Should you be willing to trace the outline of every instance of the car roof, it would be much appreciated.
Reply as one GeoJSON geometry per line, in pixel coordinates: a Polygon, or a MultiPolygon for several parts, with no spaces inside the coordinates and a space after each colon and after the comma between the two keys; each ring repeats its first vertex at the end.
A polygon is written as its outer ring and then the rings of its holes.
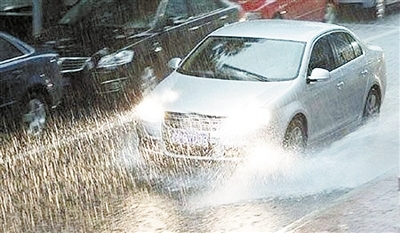
{"type": "Polygon", "coordinates": [[[345,28],[337,25],[320,22],[292,20],[276,19],[263,19],[261,20],[252,20],[230,24],[211,33],[210,35],[215,36],[245,37],[266,38],[289,40],[306,42],[311,40],[315,37],[329,31],[343,29],[345,28]]]}

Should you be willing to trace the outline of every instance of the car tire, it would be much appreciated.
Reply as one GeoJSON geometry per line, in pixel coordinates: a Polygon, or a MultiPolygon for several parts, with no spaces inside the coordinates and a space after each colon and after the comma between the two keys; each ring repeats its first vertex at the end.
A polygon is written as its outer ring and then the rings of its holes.
{"type": "Polygon", "coordinates": [[[283,19],[282,14],[281,15],[278,11],[277,14],[276,12],[272,18],[273,19],[283,19]]]}
{"type": "Polygon", "coordinates": [[[381,102],[381,97],[380,93],[376,87],[372,87],[374,88],[371,88],[366,99],[366,100],[363,113],[363,120],[366,121],[369,119],[373,118],[378,116],[380,112],[381,102]]]}
{"type": "Polygon", "coordinates": [[[376,5],[372,16],[376,19],[380,19],[384,18],[386,11],[385,0],[377,0],[376,3],[376,5]]]}
{"type": "Polygon", "coordinates": [[[295,117],[289,124],[285,133],[283,144],[284,149],[291,151],[299,152],[303,152],[305,149],[307,145],[307,141],[308,137],[307,133],[307,129],[306,125],[304,121],[301,117],[295,117]]]}
{"type": "Polygon", "coordinates": [[[330,2],[326,4],[324,15],[324,19],[323,19],[325,23],[335,23],[337,20],[337,10],[335,4],[334,4],[330,2]]]}
{"type": "Polygon", "coordinates": [[[386,7],[385,0],[377,0],[375,4],[375,6],[368,8],[364,8],[364,18],[369,19],[367,20],[383,19],[386,13],[386,7]]]}
{"type": "Polygon", "coordinates": [[[41,134],[47,123],[49,114],[48,113],[48,107],[44,95],[38,92],[29,92],[26,97],[22,104],[21,114],[22,116],[22,127],[25,132],[29,135],[37,136],[41,134]]]}

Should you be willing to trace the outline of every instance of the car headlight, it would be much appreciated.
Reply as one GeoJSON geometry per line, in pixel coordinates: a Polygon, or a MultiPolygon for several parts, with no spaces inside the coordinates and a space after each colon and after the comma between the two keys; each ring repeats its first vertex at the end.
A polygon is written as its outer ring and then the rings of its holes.
{"type": "Polygon", "coordinates": [[[136,113],[139,119],[143,121],[150,122],[161,122],[164,116],[164,110],[160,102],[152,98],[146,98],[138,105],[136,109],[136,113]]]}
{"type": "Polygon", "coordinates": [[[134,51],[128,50],[123,50],[116,53],[111,54],[101,57],[97,65],[98,68],[115,68],[115,67],[129,63],[133,60],[134,55],[134,51]]]}
{"type": "Polygon", "coordinates": [[[166,90],[162,93],[157,94],[159,95],[151,95],[151,94],[147,97],[137,106],[136,111],[137,117],[141,120],[154,123],[157,122],[161,122],[163,119],[165,111],[165,107],[164,109],[165,104],[171,103],[179,99],[179,94],[171,90],[166,90]]]}

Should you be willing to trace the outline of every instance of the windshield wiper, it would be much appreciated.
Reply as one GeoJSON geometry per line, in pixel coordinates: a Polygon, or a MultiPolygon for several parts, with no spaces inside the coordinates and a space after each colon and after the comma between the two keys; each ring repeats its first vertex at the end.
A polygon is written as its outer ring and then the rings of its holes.
{"type": "Polygon", "coordinates": [[[177,70],[179,72],[186,75],[201,77],[212,78],[214,77],[214,73],[210,71],[209,72],[205,71],[193,70],[186,70],[181,68],[177,70]]]}
{"type": "Polygon", "coordinates": [[[226,64],[224,64],[223,63],[222,68],[226,68],[231,69],[235,71],[243,73],[247,76],[251,76],[254,80],[259,81],[267,82],[268,80],[268,78],[266,77],[252,72],[239,68],[226,64]]]}

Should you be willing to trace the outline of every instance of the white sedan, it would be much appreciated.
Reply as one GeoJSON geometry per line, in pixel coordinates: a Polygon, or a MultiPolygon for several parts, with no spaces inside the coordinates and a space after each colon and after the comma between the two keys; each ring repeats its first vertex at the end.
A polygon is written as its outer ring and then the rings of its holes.
{"type": "Polygon", "coordinates": [[[384,54],[380,47],[365,44],[349,30],[341,26],[316,22],[280,20],[257,20],[231,24],[210,34],[184,59],[175,58],[170,61],[170,66],[176,69],[159,84],[137,107],[138,122],[137,127],[140,151],[164,158],[180,158],[202,160],[228,160],[240,158],[247,153],[266,144],[278,145],[282,148],[301,151],[311,144],[323,140],[337,132],[359,124],[372,117],[378,115],[385,93],[386,85],[386,72],[384,54]]]}

